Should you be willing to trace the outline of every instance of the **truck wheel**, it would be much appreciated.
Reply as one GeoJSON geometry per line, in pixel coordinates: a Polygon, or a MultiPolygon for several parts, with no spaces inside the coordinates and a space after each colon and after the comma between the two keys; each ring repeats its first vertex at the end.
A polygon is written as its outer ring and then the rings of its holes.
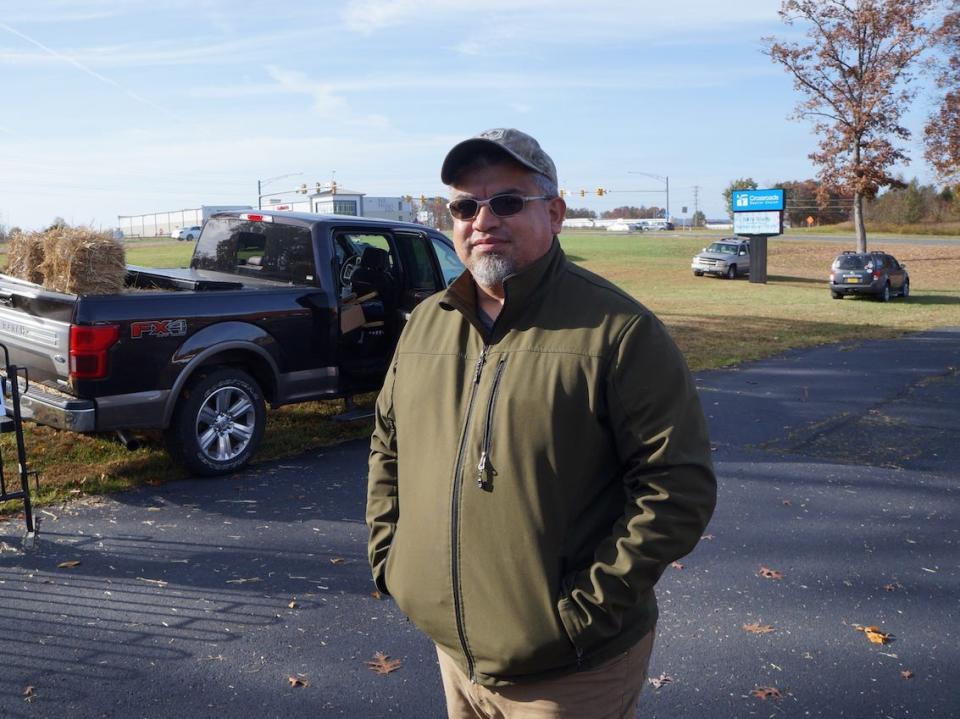
{"type": "Polygon", "coordinates": [[[193,473],[203,476],[213,476],[227,474],[238,470],[247,464],[257,449],[262,438],[266,421],[265,403],[260,387],[252,377],[242,370],[224,367],[214,369],[191,380],[178,401],[170,426],[165,433],[167,449],[173,458],[193,473]]]}
{"type": "Polygon", "coordinates": [[[694,276],[701,277],[699,276],[703,276],[704,273],[701,271],[694,270],[693,272],[694,276]]]}
{"type": "Polygon", "coordinates": [[[891,297],[891,292],[889,282],[886,282],[883,287],[880,294],[876,297],[879,301],[885,303],[890,301],[891,297]]]}
{"type": "Polygon", "coordinates": [[[725,275],[726,279],[730,279],[731,280],[736,279],[737,275],[737,270],[736,265],[730,265],[727,270],[725,275]]]}

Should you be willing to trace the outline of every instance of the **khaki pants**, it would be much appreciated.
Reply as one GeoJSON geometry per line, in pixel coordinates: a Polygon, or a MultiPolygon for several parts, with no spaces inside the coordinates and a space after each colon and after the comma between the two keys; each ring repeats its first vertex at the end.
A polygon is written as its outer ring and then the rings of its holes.
{"type": "Polygon", "coordinates": [[[653,630],[628,651],[595,668],[557,678],[528,684],[491,688],[472,683],[447,655],[438,649],[438,657],[447,705],[449,719],[630,719],[635,717],[638,698],[645,682],[654,638],[653,630]]]}

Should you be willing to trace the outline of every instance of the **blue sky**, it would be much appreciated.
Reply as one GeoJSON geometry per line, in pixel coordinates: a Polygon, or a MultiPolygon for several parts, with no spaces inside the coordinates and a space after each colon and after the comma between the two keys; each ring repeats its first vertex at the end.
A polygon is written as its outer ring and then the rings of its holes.
{"type": "MultiPolygon", "coordinates": [[[[706,0],[646,1],[488,0],[482,4],[433,0],[292,0],[278,4],[220,0],[53,0],[28,3],[0,0],[0,224],[38,229],[60,215],[72,223],[112,228],[118,216],[218,204],[256,203],[256,180],[301,173],[271,182],[264,191],[330,181],[371,195],[446,194],[438,176],[442,157],[452,144],[487,127],[515,126],[536,136],[558,166],[561,186],[574,193],[568,204],[600,210],[623,204],[663,204],[662,182],[639,173],[669,176],[671,213],[693,212],[693,186],[699,186],[700,207],[712,218],[725,215],[721,192],[731,179],[749,175],[761,183],[814,176],[807,156],[816,143],[808,124],[787,119],[797,99],[788,76],[760,53],[762,36],[787,33],[777,15],[777,0],[723,3],[706,0]],[[602,199],[591,193],[599,185],[612,192],[602,199]]],[[[907,147],[915,162],[903,172],[931,181],[915,140],[907,147]]],[[[924,113],[922,107],[907,120],[917,136],[924,113]]]]}

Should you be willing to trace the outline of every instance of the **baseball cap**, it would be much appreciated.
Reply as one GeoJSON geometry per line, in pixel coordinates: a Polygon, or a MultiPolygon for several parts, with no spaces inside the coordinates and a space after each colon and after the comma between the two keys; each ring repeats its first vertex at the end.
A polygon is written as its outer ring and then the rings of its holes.
{"type": "Polygon", "coordinates": [[[471,138],[457,144],[447,154],[441,168],[441,181],[447,185],[452,184],[461,168],[470,162],[474,156],[480,152],[493,150],[505,155],[527,168],[548,178],[557,184],[557,175],[554,163],[532,136],[513,128],[494,128],[486,130],[471,138]]]}

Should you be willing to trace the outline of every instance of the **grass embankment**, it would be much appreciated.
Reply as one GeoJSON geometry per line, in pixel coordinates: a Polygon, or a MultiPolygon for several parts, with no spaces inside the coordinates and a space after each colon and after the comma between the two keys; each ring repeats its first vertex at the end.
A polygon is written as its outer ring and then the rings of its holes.
{"type": "MultiPolygon", "coordinates": [[[[897,245],[887,248],[908,266],[912,283],[912,297],[883,304],[865,299],[832,300],[825,286],[830,263],[838,251],[837,244],[772,239],[769,244],[768,284],[764,285],[692,276],[690,260],[706,240],[677,233],[617,235],[580,232],[563,235],[563,248],[573,260],[615,282],[658,314],[673,334],[694,370],[725,366],[776,354],[788,349],[831,342],[890,337],[906,332],[960,323],[960,244],[943,246],[897,245]]],[[[127,451],[109,437],[78,435],[28,424],[26,440],[30,467],[42,473],[40,503],[57,501],[71,495],[108,492],[183,476],[165,455],[159,433],[142,434],[143,446],[134,452],[127,451]]],[[[257,456],[258,461],[296,454],[308,448],[368,435],[369,423],[339,424],[330,418],[343,408],[340,401],[296,405],[271,412],[263,446],[257,456]]],[[[128,243],[128,262],[146,266],[184,266],[188,261],[193,244],[162,239],[128,243]]],[[[15,453],[10,434],[0,439],[9,477],[15,477],[15,453]]]]}

